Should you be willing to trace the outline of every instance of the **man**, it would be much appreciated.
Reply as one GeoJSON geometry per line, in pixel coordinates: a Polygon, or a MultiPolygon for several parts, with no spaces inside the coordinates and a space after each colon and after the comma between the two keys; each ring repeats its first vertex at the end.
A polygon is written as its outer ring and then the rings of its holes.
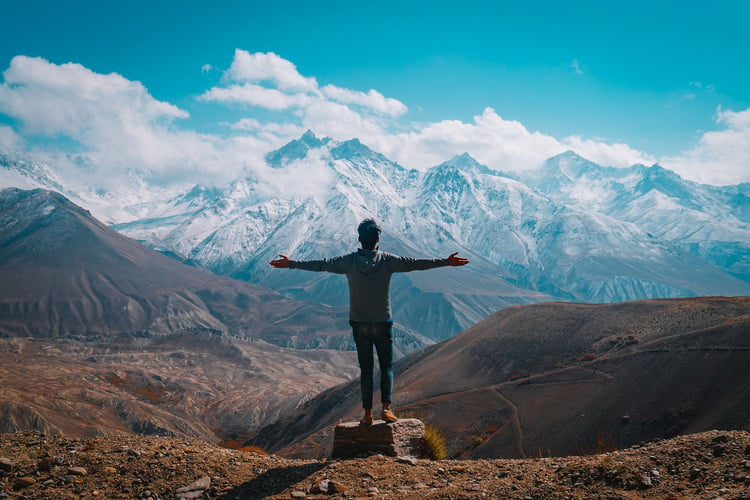
{"type": "Polygon", "coordinates": [[[343,274],[347,276],[350,295],[350,321],[357,350],[361,376],[362,401],[365,414],[359,425],[368,426],[373,423],[372,405],[373,393],[373,345],[377,353],[381,376],[380,382],[382,409],[381,418],[389,424],[399,420],[390,408],[392,396],[393,374],[392,323],[389,290],[390,280],[393,273],[429,269],[446,266],[462,266],[468,264],[468,259],[457,256],[457,252],[444,259],[418,259],[400,257],[379,251],[377,244],[380,239],[381,229],[373,219],[366,219],[358,225],[358,239],[362,246],[358,251],[347,255],[321,260],[295,261],[280,253],[279,259],[270,261],[270,265],[276,268],[287,268],[343,274]]]}

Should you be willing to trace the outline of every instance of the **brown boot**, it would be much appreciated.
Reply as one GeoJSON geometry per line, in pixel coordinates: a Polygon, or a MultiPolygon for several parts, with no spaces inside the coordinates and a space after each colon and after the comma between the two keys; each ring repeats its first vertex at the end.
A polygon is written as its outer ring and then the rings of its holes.
{"type": "Polygon", "coordinates": [[[398,421],[398,417],[389,409],[385,409],[382,411],[381,418],[387,423],[393,423],[398,421]]]}

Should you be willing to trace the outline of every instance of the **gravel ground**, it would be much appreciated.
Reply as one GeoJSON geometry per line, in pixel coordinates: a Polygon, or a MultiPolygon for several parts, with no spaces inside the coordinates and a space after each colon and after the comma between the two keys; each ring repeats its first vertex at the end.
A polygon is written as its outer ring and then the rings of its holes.
{"type": "Polygon", "coordinates": [[[26,433],[0,435],[0,499],[99,499],[134,498],[141,499],[368,498],[409,499],[413,498],[624,499],[649,498],[672,499],[750,499],[750,433],[743,431],[710,431],[647,444],[625,450],[596,455],[513,460],[438,461],[377,455],[349,460],[293,460],[218,447],[202,441],[162,437],[118,436],[81,439],[26,433]]]}

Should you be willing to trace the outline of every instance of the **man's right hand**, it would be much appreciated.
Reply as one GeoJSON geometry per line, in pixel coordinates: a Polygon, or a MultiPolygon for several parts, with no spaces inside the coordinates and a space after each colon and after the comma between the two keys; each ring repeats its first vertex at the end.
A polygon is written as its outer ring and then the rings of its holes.
{"type": "Polygon", "coordinates": [[[270,261],[270,265],[275,268],[289,268],[289,257],[285,255],[281,254],[279,254],[280,259],[277,259],[270,261]]]}

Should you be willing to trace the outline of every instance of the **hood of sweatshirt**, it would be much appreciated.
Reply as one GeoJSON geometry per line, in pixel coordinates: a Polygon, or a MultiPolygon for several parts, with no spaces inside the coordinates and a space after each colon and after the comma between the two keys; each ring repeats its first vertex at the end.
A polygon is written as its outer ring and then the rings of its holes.
{"type": "Polygon", "coordinates": [[[370,274],[375,272],[384,261],[382,253],[376,250],[359,249],[356,255],[356,263],[359,270],[364,274],[370,274]]]}

